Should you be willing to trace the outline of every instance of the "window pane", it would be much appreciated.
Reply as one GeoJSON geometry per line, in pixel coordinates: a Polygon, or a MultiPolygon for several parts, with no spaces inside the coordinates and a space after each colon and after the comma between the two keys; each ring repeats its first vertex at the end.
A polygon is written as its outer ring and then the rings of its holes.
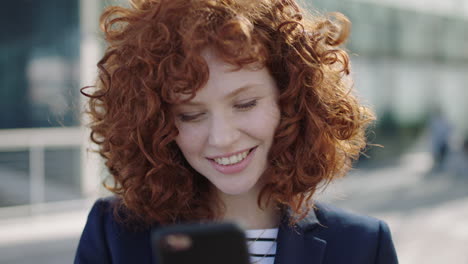
{"type": "Polygon", "coordinates": [[[80,185],[80,148],[68,148],[64,149],[49,149],[44,152],[45,168],[45,201],[47,202],[77,199],[81,198],[80,185]]]}
{"type": "Polygon", "coordinates": [[[0,152],[0,178],[1,182],[0,187],[0,207],[23,205],[28,204],[30,200],[30,189],[29,166],[29,151],[13,151],[9,152],[0,152]]]}

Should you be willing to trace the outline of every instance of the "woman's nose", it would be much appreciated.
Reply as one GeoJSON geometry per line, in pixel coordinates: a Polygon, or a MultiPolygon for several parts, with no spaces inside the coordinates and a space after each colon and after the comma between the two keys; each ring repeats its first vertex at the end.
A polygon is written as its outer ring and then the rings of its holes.
{"type": "Polygon", "coordinates": [[[230,119],[223,116],[214,116],[211,121],[211,125],[209,133],[208,143],[213,146],[220,148],[230,147],[239,139],[241,134],[234,121],[230,119]]]}

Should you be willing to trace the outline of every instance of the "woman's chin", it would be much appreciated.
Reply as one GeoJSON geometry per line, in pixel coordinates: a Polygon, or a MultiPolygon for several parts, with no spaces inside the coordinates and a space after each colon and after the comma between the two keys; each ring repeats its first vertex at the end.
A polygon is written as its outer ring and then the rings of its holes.
{"type": "Polygon", "coordinates": [[[234,196],[239,196],[246,195],[250,193],[258,191],[258,184],[254,183],[246,182],[247,183],[239,184],[240,183],[234,184],[225,184],[215,185],[215,186],[220,193],[225,195],[234,196]]]}
{"type": "Polygon", "coordinates": [[[233,196],[237,196],[246,194],[250,192],[252,190],[253,186],[254,185],[247,185],[245,186],[216,186],[219,192],[225,195],[233,196]]]}

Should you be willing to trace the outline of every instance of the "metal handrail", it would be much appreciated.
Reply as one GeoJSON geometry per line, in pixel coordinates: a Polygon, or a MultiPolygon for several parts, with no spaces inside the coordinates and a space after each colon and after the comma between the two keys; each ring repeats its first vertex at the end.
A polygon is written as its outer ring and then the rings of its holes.
{"type": "Polygon", "coordinates": [[[62,127],[58,128],[42,128],[20,129],[6,129],[0,130],[0,151],[5,151],[24,150],[33,147],[66,147],[81,146],[85,137],[85,130],[81,127],[62,127]]]}
{"type": "MultiPolygon", "coordinates": [[[[57,128],[43,128],[21,129],[10,129],[0,130],[0,152],[4,152],[28,150],[29,154],[30,196],[30,210],[32,214],[40,212],[45,202],[45,158],[44,160],[45,149],[58,148],[77,147],[83,150],[86,146],[88,141],[86,128],[82,127],[61,127],[57,128]]],[[[85,195],[89,192],[89,187],[85,186],[90,184],[85,182],[82,187],[82,191],[85,195]]],[[[82,181],[90,179],[83,176],[83,172],[81,176],[82,181]]],[[[81,159],[83,169],[83,162],[88,162],[83,159],[81,159]]]]}

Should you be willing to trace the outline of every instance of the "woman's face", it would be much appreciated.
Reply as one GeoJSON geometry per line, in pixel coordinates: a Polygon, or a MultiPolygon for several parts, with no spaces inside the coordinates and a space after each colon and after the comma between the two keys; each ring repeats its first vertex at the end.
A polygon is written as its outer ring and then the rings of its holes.
{"type": "Polygon", "coordinates": [[[260,178],[267,165],[267,156],[273,141],[274,133],[279,121],[280,115],[277,103],[278,89],[274,80],[266,68],[254,71],[244,68],[238,71],[231,71],[234,67],[223,62],[209,50],[205,50],[202,54],[209,67],[210,76],[206,86],[199,90],[194,98],[188,102],[174,106],[173,111],[176,117],[176,125],[179,131],[176,142],[189,164],[197,171],[204,176],[222,193],[233,195],[245,194],[251,191],[258,191],[261,187],[260,178]]]}

